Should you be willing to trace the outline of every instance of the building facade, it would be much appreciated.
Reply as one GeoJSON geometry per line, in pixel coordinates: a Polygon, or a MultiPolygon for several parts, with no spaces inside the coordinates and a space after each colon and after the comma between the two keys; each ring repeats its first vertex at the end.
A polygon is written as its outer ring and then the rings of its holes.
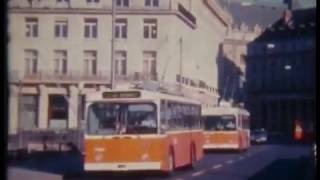
{"type": "Polygon", "coordinates": [[[302,121],[307,131],[312,131],[312,125],[315,120],[315,60],[315,28],[316,24],[315,19],[315,8],[310,9],[296,10],[292,11],[286,10],[282,18],[276,22],[269,28],[264,31],[261,35],[248,45],[248,53],[246,57],[246,64],[247,68],[246,79],[247,79],[248,107],[251,112],[252,124],[253,128],[265,128],[272,132],[292,135],[294,125],[294,121],[302,121]]]}
{"type": "MultiPolygon", "coordinates": [[[[9,134],[13,135],[24,130],[51,129],[77,129],[84,118],[84,113],[83,109],[86,93],[110,88],[112,36],[112,0],[9,0],[9,24],[8,28],[9,40],[9,51],[10,93],[9,134]]],[[[219,97],[218,90],[216,55],[218,51],[218,45],[223,41],[230,25],[231,19],[214,0],[115,0],[114,58],[114,70],[116,86],[123,86],[148,81],[158,82],[176,88],[181,83],[183,93],[195,96],[202,100],[204,106],[215,106],[219,97]]]]}
{"type": "Polygon", "coordinates": [[[247,55],[247,44],[254,40],[261,32],[261,28],[257,25],[252,29],[250,29],[243,23],[239,28],[235,27],[230,30],[227,36],[220,46],[220,51],[218,60],[219,78],[219,91],[222,99],[226,100],[230,100],[234,103],[244,103],[245,99],[245,85],[246,81],[245,77],[246,65],[244,57],[247,55]]]}
{"type": "Polygon", "coordinates": [[[233,19],[232,26],[229,30],[227,36],[221,45],[218,59],[219,73],[218,72],[220,98],[237,104],[246,102],[246,89],[245,91],[246,83],[246,68],[245,57],[247,54],[247,45],[260,35],[262,31],[279,19],[285,7],[284,5],[280,5],[274,6],[270,1],[269,5],[267,0],[264,4],[262,1],[256,2],[235,0],[235,1],[219,0],[220,4],[230,13],[233,19]]]}

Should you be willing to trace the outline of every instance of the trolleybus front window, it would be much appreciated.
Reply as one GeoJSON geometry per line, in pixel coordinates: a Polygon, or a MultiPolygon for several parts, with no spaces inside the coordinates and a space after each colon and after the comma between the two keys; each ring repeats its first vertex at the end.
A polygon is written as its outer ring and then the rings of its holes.
{"type": "Polygon", "coordinates": [[[205,130],[222,131],[231,131],[236,130],[236,124],[235,117],[231,115],[225,115],[223,116],[207,116],[204,118],[204,122],[205,130]]]}
{"type": "Polygon", "coordinates": [[[89,107],[88,114],[88,134],[100,134],[104,135],[123,134],[144,134],[157,133],[157,129],[156,110],[155,105],[150,103],[94,103],[89,107]]]}

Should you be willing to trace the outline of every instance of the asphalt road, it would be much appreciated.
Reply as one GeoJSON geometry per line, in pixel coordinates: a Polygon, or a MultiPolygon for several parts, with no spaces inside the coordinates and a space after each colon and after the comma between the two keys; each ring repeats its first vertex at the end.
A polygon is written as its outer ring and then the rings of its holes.
{"type": "Polygon", "coordinates": [[[105,173],[93,174],[83,173],[82,168],[75,156],[51,157],[47,159],[43,157],[37,160],[33,159],[21,165],[28,168],[39,169],[56,173],[73,172],[63,178],[67,180],[96,180],[100,179],[117,180],[137,179],[142,180],[164,180],[178,180],[193,179],[210,180],[214,179],[223,180],[258,180],[270,179],[275,180],[292,179],[296,177],[306,176],[302,173],[298,174],[303,171],[305,166],[302,162],[309,162],[307,161],[302,161],[303,157],[307,157],[310,156],[311,146],[306,145],[288,144],[267,144],[263,145],[254,145],[250,147],[250,149],[244,152],[206,152],[204,158],[196,164],[195,168],[184,168],[177,170],[168,176],[156,173],[144,173],[118,174],[105,173]]]}

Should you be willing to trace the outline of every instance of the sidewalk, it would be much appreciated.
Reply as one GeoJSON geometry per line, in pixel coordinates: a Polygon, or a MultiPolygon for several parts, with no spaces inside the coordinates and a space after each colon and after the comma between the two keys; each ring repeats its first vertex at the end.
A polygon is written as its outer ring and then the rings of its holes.
{"type": "Polygon", "coordinates": [[[7,180],[38,180],[42,179],[49,180],[61,180],[64,178],[60,175],[56,175],[56,174],[42,172],[31,170],[19,168],[9,167],[7,170],[8,173],[7,180]]]}

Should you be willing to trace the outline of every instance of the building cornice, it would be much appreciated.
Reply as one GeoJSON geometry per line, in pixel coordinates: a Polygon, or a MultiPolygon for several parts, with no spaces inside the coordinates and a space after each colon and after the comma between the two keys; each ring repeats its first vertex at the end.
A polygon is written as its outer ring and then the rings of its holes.
{"type": "Polygon", "coordinates": [[[230,15],[219,6],[215,1],[216,0],[203,0],[204,3],[209,9],[218,19],[224,26],[229,27],[230,27],[232,23],[232,19],[231,15],[230,15]]]}
{"type": "Polygon", "coordinates": [[[250,42],[252,41],[244,39],[239,39],[233,38],[235,39],[227,38],[225,39],[224,39],[223,43],[226,44],[235,44],[246,45],[250,42]]]}

